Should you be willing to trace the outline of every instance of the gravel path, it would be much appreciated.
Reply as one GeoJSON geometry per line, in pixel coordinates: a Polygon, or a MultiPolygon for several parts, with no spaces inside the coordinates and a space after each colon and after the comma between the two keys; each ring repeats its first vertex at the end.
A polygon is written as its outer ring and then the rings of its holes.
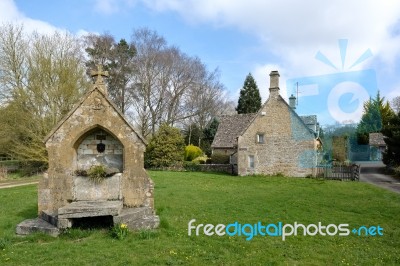
{"type": "Polygon", "coordinates": [[[0,181],[0,189],[7,188],[22,186],[36,184],[38,184],[39,181],[38,178],[30,178],[26,180],[21,179],[11,180],[6,180],[0,181]]]}

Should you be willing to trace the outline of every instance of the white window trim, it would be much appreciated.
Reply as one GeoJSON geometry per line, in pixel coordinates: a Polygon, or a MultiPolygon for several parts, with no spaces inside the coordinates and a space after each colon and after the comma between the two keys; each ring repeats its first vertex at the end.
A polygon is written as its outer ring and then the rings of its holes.
{"type": "Polygon", "coordinates": [[[248,167],[252,169],[256,168],[255,167],[255,159],[254,155],[248,155],[248,167]]]}

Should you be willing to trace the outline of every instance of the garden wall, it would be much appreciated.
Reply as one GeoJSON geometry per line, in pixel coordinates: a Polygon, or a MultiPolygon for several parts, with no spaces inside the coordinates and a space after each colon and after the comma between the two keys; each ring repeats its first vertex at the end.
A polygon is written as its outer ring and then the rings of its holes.
{"type": "Polygon", "coordinates": [[[221,172],[231,174],[237,174],[237,165],[225,164],[200,164],[199,167],[201,172],[221,172]]]}

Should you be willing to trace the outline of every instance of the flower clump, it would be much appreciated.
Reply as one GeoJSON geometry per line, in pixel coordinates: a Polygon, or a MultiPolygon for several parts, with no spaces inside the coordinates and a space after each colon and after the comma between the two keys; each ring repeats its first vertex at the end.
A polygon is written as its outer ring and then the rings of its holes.
{"type": "Polygon", "coordinates": [[[127,224],[122,223],[120,224],[115,224],[111,229],[111,235],[112,237],[117,239],[120,240],[124,239],[127,235],[129,231],[127,224]]]}

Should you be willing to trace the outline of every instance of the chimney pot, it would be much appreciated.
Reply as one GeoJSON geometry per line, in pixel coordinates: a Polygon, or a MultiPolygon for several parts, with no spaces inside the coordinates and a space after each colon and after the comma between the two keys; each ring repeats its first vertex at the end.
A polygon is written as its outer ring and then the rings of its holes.
{"type": "Polygon", "coordinates": [[[275,98],[279,95],[279,78],[280,76],[278,71],[271,71],[270,76],[270,87],[269,89],[270,93],[270,98],[271,96],[275,98]]]}
{"type": "Polygon", "coordinates": [[[279,78],[280,76],[278,71],[271,71],[270,76],[270,88],[279,88],[279,78]]]}
{"type": "Polygon", "coordinates": [[[289,98],[289,105],[294,111],[296,108],[296,98],[292,93],[291,96],[289,98]]]}

